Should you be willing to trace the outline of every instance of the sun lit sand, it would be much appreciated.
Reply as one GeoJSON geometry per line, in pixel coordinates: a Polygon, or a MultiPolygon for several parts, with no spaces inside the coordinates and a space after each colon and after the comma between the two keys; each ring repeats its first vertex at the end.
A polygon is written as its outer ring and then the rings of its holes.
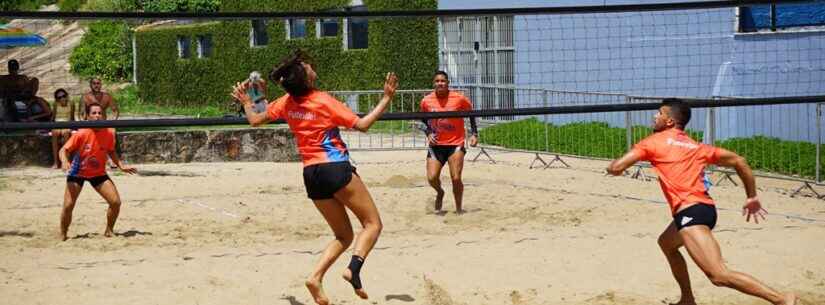
{"type": "MultiPolygon", "coordinates": [[[[325,277],[324,287],[333,304],[572,304],[621,305],[657,304],[676,301],[679,290],[655,241],[671,219],[657,182],[606,176],[602,172],[607,162],[565,158],[572,168],[528,169],[531,154],[494,152],[498,164],[468,162],[465,169],[465,214],[455,215],[447,169],[441,175],[448,193],[443,204],[447,213],[434,213],[431,206],[435,193],[425,184],[424,151],[352,152],[358,168],[378,206],[385,228],[375,250],[363,265],[362,278],[370,299],[360,301],[340,275],[349,263],[345,253],[325,277]]],[[[314,304],[303,284],[324,245],[332,238],[331,231],[305,195],[299,163],[194,163],[136,165],[142,174],[134,177],[110,172],[125,202],[112,239],[103,237],[106,204],[87,184],[78,202],[67,242],[58,241],[58,224],[66,178],[62,172],[44,168],[3,169],[0,173],[0,295],[4,304],[314,304]]],[[[825,201],[803,196],[791,198],[787,195],[798,183],[758,178],[760,196],[770,214],[765,224],[746,223],[740,213],[745,191],[727,182],[710,190],[720,209],[716,234],[729,267],[750,273],[779,290],[794,289],[806,304],[825,304],[825,201]]],[[[768,303],[711,284],[692,262],[688,262],[699,305],[755,305],[768,303]]]]}

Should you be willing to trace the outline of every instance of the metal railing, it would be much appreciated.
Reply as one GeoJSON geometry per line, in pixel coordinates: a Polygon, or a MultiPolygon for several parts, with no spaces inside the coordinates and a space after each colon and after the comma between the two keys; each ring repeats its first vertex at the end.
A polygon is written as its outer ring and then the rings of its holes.
{"type": "MultiPolygon", "coordinates": [[[[810,185],[823,183],[822,154],[821,147],[823,140],[822,104],[801,103],[795,104],[692,109],[692,118],[686,129],[691,136],[698,141],[728,149],[746,157],[759,176],[803,182],[802,186],[794,194],[806,189],[820,196],[810,185]]],[[[652,123],[655,111],[629,111],[621,112],[586,113],[480,118],[482,153],[488,150],[523,151],[537,154],[531,168],[538,162],[550,166],[540,155],[552,155],[556,158],[549,162],[563,161],[562,156],[606,160],[619,157],[637,142],[653,132],[652,123]]],[[[479,88],[459,87],[474,103],[474,110],[490,109],[585,105],[626,104],[659,102],[664,97],[634,96],[620,94],[560,91],[535,88],[518,88],[509,86],[511,103],[483,103],[473,99],[479,88]]],[[[426,147],[426,138],[418,121],[381,121],[368,133],[345,132],[344,139],[353,150],[381,150],[422,149],[426,147]]],[[[366,112],[375,105],[383,93],[376,90],[364,91],[339,91],[331,92],[357,112],[366,112]]],[[[404,90],[398,92],[388,112],[418,112],[420,100],[433,90],[404,90]]],[[[723,175],[716,183],[726,182],[731,172],[714,168],[723,175]]]]}

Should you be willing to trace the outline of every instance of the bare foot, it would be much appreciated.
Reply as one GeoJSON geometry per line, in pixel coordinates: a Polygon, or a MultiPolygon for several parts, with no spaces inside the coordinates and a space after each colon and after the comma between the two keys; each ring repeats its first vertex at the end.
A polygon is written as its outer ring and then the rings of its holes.
{"type": "Polygon", "coordinates": [[[60,167],[58,163],[54,163],[51,167],[53,169],[59,169],[60,167]]]}
{"type": "Polygon", "coordinates": [[[442,189],[441,191],[438,191],[436,196],[434,208],[436,212],[442,210],[443,200],[445,193],[442,189]]]}
{"type": "Polygon", "coordinates": [[[790,293],[785,293],[783,298],[783,302],[776,305],[797,305],[799,300],[795,293],[788,292],[790,293]]]}
{"type": "Polygon", "coordinates": [[[309,279],[305,283],[306,286],[313,298],[316,303],[320,305],[329,305],[329,300],[325,294],[323,290],[322,284],[320,280],[309,279]]]}
{"type": "MultiPolygon", "coordinates": [[[[347,282],[352,283],[352,273],[350,269],[346,268],[342,276],[347,282]]],[[[360,298],[364,299],[368,299],[368,295],[367,294],[362,288],[359,289],[354,289],[355,294],[359,296],[360,298]]]]}
{"type": "Polygon", "coordinates": [[[466,213],[467,212],[463,209],[458,209],[454,212],[459,215],[466,213]]]}
{"type": "Polygon", "coordinates": [[[114,235],[113,231],[109,230],[106,230],[104,234],[105,237],[109,238],[113,236],[114,235]]]}
{"type": "Polygon", "coordinates": [[[670,305],[696,305],[695,300],[680,300],[679,302],[675,303],[667,303],[670,305]]]}
{"type": "Polygon", "coordinates": [[[64,234],[60,234],[59,237],[62,240],[60,241],[64,241],[68,240],[68,236],[64,234]]]}

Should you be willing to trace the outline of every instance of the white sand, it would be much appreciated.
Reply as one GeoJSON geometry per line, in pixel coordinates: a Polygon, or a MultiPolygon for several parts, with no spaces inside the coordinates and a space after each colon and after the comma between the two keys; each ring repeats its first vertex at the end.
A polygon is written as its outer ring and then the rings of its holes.
{"type": "MultiPolygon", "coordinates": [[[[359,300],[340,276],[349,260],[345,254],[326,276],[325,288],[334,304],[574,304],[619,305],[658,304],[678,297],[678,290],[655,240],[671,220],[657,182],[602,175],[605,162],[564,158],[574,169],[527,169],[533,155],[518,153],[494,153],[500,164],[468,163],[465,169],[465,214],[434,215],[430,207],[434,194],[425,184],[424,151],[353,153],[359,170],[378,206],[386,228],[361,273],[370,301],[359,300]]],[[[42,168],[3,169],[0,175],[0,304],[314,304],[302,284],[332,233],[305,195],[298,163],[138,164],[145,176],[112,175],[125,203],[113,239],[103,238],[106,205],[88,185],[80,196],[67,243],[56,240],[65,181],[63,172],[42,168]]],[[[720,219],[715,232],[729,267],[749,273],[780,290],[791,289],[801,294],[806,304],[825,304],[825,201],[807,197],[789,198],[786,194],[799,184],[759,178],[760,198],[772,214],[764,224],[746,223],[739,213],[745,191],[728,183],[711,190],[718,202],[720,219]]],[[[752,305],[768,303],[711,284],[692,262],[688,263],[700,305],[752,305]]],[[[448,190],[444,208],[453,209],[447,170],[441,176],[448,190]]]]}

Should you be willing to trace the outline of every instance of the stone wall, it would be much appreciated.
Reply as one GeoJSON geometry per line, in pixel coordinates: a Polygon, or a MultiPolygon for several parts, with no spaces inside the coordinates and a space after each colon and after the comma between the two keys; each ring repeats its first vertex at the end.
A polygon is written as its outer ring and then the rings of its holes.
{"type": "MultiPolygon", "coordinates": [[[[268,161],[283,162],[300,160],[292,133],[286,128],[249,128],[245,129],[197,130],[162,131],[137,131],[117,133],[117,147],[120,157],[130,163],[174,163],[197,162],[254,161],[268,161]]],[[[0,135],[0,167],[27,166],[50,166],[52,162],[50,137],[34,135],[0,135]]]]}

